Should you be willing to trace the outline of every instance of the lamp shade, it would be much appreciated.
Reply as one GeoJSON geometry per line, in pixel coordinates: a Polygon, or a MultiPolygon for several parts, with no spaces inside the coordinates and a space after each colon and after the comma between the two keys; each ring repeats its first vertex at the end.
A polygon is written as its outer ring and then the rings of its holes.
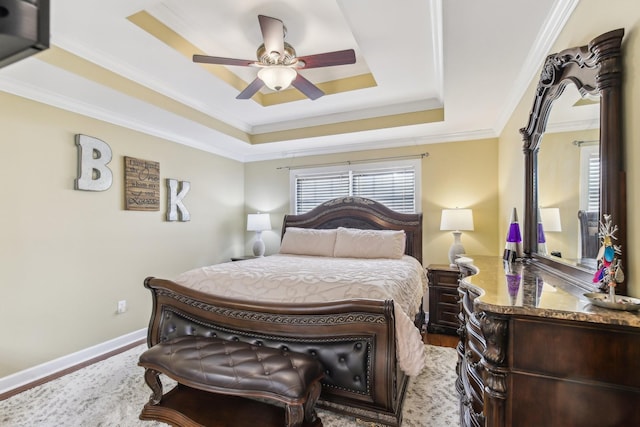
{"type": "Polygon", "coordinates": [[[472,209],[443,209],[442,211],[440,229],[442,231],[473,231],[474,229],[472,209]]]}
{"type": "Polygon", "coordinates": [[[258,76],[267,87],[275,91],[279,91],[288,88],[296,77],[297,73],[292,67],[273,65],[268,67],[263,68],[258,72],[258,76]]]}
{"type": "Polygon", "coordinates": [[[271,223],[269,214],[263,213],[258,213],[256,214],[248,214],[247,221],[247,231],[262,231],[271,229],[271,223]]]}
{"type": "Polygon", "coordinates": [[[559,208],[540,208],[540,220],[542,224],[543,228],[545,232],[558,232],[562,231],[561,222],[560,212],[559,208]]]}

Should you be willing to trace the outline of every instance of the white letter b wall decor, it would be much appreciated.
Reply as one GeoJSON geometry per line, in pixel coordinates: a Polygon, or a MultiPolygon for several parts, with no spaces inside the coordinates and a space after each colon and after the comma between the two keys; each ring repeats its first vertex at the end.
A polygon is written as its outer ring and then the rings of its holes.
{"type": "Polygon", "coordinates": [[[78,176],[74,184],[75,190],[96,191],[104,191],[110,188],[112,184],[113,175],[111,170],[106,166],[112,159],[112,152],[108,144],[96,138],[80,134],[75,135],[75,142],[78,148],[78,176]]]}

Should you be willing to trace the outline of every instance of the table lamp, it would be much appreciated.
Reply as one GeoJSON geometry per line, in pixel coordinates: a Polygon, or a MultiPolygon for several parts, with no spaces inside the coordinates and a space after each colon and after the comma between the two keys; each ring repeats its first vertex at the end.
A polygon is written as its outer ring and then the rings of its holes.
{"type": "Polygon", "coordinates": [[[255,256],[260,257],[264,256],[265,249],[265,245],[262,240],[261,235],[262,231],[271,229],[271,223],[269,214],[263,213],[258,213],[254,214],[248,214],[247,221],[247,231],[256,231],[256,240],[253,245],[253,252],[255,256]]]}
{"type": "Polygon", "coordinates": [[[561,225],[560,212],[559,208],[539,208],[538,225],[538,253],[546,255],[547,253],[546,239],[545,232],[558,232],[562,231],[561,225]]]}
{"type": "Polygon", "coordinates": [[[461,231],[472,231],[474,230],[472,209],[457,209],[443,209],[442,211],[440,229],[442,231],[451,231],[454,237],[454,241],[450,248],[448,253],[449,261],[452,266],[455,266],[455,259],[460,255],[465,253],[465,250],[461,243],[461,231]]]}

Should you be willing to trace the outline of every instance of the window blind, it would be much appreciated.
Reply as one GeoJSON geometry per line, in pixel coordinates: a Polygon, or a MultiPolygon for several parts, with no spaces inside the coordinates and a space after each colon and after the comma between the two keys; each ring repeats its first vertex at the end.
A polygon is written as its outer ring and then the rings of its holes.
{"type": "Polygon", "coordinates": [[[588,153],[588,159],[587,193],[587,210],[598,212],[600,204],[600,164],[599,153],[595,150],[588,153]]]}
{"type": "Polygon", "coordinates": [[[353,173],[353,195],[373,199],[398,212],[409,213],[415,213],[415,171],[411,168],[406,170],[376,171],[353,173]]]}
{"type": "Polygon", "coordinates": [[[391,168],[372,168],[362,167],[321,174],[297,174],[293,182],[295,198],[295,213],[300,214],[305,213],[324,202],[333,198],[351,196],[358,196],[373,199],[398,212],[409,213],[416,213],[416,171],[414,166],[402,166],[391,168]]]}
{"type": "Polygon", "coordinates": [[[343,174],[321,175],[316,175],[297,177],[295,181],[295,213],[300,214],[305,213],[324,202],[333,198],[350,196],[350,173],[343,174]]]}

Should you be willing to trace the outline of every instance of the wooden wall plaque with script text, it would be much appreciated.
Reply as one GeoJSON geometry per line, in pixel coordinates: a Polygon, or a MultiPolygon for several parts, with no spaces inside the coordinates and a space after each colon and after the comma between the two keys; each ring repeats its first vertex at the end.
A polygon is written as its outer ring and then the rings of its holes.
{"type": "Polygon", "coordinates": [[[159,183],[160,179],[159,168],[159,162],[145,160],[124,156],[125,168],[125,210],[148,211],[159,211],[160,205],[160,188],[159,183]]]}

